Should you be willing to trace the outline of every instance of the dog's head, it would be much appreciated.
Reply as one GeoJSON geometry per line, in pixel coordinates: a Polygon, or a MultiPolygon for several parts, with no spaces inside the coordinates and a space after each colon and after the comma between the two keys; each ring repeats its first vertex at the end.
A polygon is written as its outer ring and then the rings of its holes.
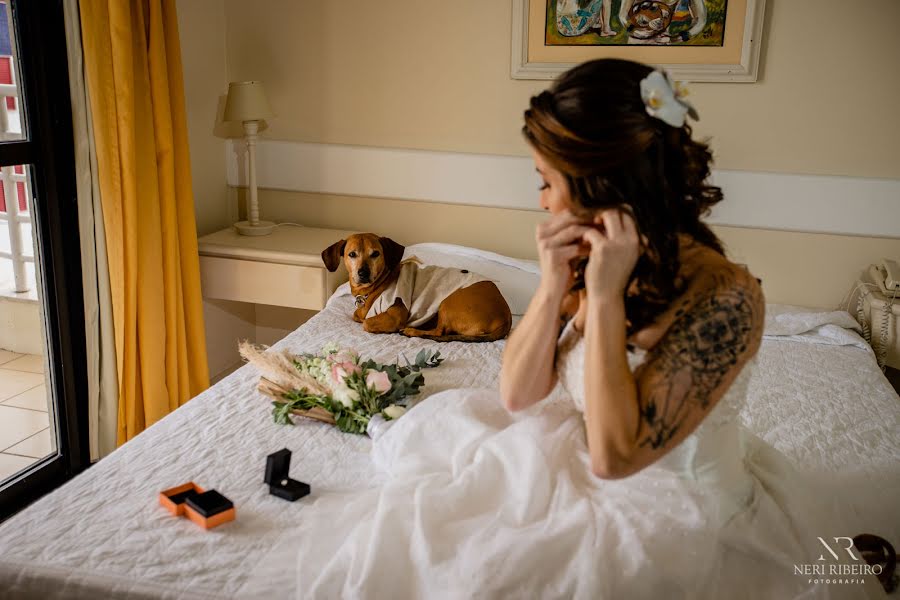
{"type": "Polygon", "coordinates": [[[404,251],[404,247],[391,239],[370,233],[362,233],[349,236],[346,240],[341,240],[330,246],[322,252],[322,260],[329,271],[334,272],[343,260],[350,277],[351,284],[355,286],[366,286],[378,280],[382,275],[391,271],[400,263],[404,251]]]}

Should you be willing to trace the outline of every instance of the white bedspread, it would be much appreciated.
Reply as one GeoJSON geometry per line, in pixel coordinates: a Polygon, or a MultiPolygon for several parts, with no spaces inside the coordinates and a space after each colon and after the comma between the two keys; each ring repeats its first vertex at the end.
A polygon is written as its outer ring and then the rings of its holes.
{"type": "MultiPolygon", "coordinates": [[[[86,472],[0,525],[0,588],[10,597],[73,598],[289,597],[295,593],[294,574],[268,568],[263,559],[269,550],[289,537],[315,495],[332,490],[352,490],[379,483],[369,463],[369,438],[341,433],[327,425],[305,421],[292,428],[273,424],[269,404],[255,390],[258,375],[247,365],[156,424],[86,472]],[[172,517],[156,503],[159,491],[189,480],[220,491],[236,503],[237,520],[207,533],[186,520],[172,517]],[[313,496],[292,504],[271,496],[262,481],[266,455],[285,446],[293,451],[292,477],[312,483],[313,496]]],[[[826,472],[872,496],[873,522],[886,516],[885,499],[879,497],[879,476],[897,482],[900,463],[900,401],[876,366],[871,352],[852,346],[827,345],[780,339],[765,339],[759,357],[759,376],[753,382],[744,419],[748,427],[806,468],[826,472]]],[[[346,296],[332,298],[329,307],[277,345],[297,351],[316,351],[328,341],[338,341],[380,361],[394,360],[400,352],[412,358],[420,348],[438,346],[435,342],[391,336],[371,336],[350,320],[352,300],[346,296]]],[[[448,360],[439,368],[426,371],[425,395],[456,387],[496,387],[503,342],[470,345],[456,342],[438,345],[448,360]]],[[[874,531],[897,540],[898,529],[891,532],[874,531]]],[[[317,540],[297,540],[307,545],[317,540]]]]}

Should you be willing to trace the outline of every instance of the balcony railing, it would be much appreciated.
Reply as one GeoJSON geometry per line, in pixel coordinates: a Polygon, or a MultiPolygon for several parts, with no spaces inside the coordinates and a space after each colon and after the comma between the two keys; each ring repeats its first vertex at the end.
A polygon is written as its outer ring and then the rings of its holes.
{"type": "MultiPolygon", "coordinates": [[[[22,173],[15,173],[15,166],[1,166],[0,173],[7,212],[0,212],[0,222],[6,222],[8,233],[10,252],[0,251],[0,258],[11,260],[13,268],[14,288],[15,292],[27,292],[30,288],[25,263],[34,262],[34,256],[24,252],[22,225],[31,224],[29,201],[29,180],[26,168],[22,168],[22,173]],[[24,187],[25,211],[20,211],[18,190],[20,182],[24,187]]],[[[20,139],[21,134],[10,127],[10,117],[6,97],[12,97],[18,99],[17,86],[13,84],[0,84],[0,141],[13,138],[20,139]]]]}

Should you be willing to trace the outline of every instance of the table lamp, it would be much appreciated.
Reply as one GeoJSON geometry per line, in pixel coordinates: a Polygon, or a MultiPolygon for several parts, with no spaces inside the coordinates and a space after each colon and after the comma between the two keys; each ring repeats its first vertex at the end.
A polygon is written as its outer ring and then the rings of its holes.
{"type": "Polygon", "coordinates": [[[260,221],[259,216],[256,175],[255,148],[261,121],[273,115],[264,92],[262,82],[258,81],[230,82],[223,117],[225,121],[242,122],[247,145],[249,174],[249,192],[247,216],[249,220],[236,222],[233,227],[241,234],[258,236],[270,234],[277,225],[270,221],[260,221]]]}

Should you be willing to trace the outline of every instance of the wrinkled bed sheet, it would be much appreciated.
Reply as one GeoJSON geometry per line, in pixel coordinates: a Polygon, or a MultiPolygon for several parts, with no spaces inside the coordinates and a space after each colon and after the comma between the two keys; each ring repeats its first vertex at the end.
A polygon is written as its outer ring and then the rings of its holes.
{"type": "MultiPolygon", "coordinates": [[[[290,597],[295,593],[293,572],[262,577],[264,555],[303,518],[304,505],[328,490],[353,490],[379,483],[369,461],[370,442],[368,437],[343,434],[328,425],[301,420],[293,427],[274,425],[269,402],[255,390],[259,374],[246,365],[153,426],[79,476],[0,525],[0,589],[9,597],[74,598],[290,597]],[[174,518],[156,503],[159,491],[190,480],[226,494],[236,504],[237,520],[207,533],[185,519],[174,518]],[[270,495],[262,481],[266,455],[284,447],[293,450],[292,477],[312,483],[312,497],[291,504],[270,495]]],[[[758,375],[752,382],[743,420],[748,427],[806,469],[822,473],[877,499],[882,481],[900,481],[900,400],[877,368],[872,352],[840,333],[838,342],[819,339],[821,322],[803,331],[788,327],[782,336],[766,336],[759,355],[758,375]]],[[[359,349],[363,355],[386,363],[406,355],[411,361],[419,349],[438,347],[448,360],[438,369],[428,370],[422,397],[455,387],[496,387],[503,344],[436,343],[425,340],[367,335],[350,318],[352,298],[337,293],[327,308],[275,346],[310,353],[333,341],[359,349]]],[[[874,522],[884,522],[885,514],[873,514],[874,522]]]]}

